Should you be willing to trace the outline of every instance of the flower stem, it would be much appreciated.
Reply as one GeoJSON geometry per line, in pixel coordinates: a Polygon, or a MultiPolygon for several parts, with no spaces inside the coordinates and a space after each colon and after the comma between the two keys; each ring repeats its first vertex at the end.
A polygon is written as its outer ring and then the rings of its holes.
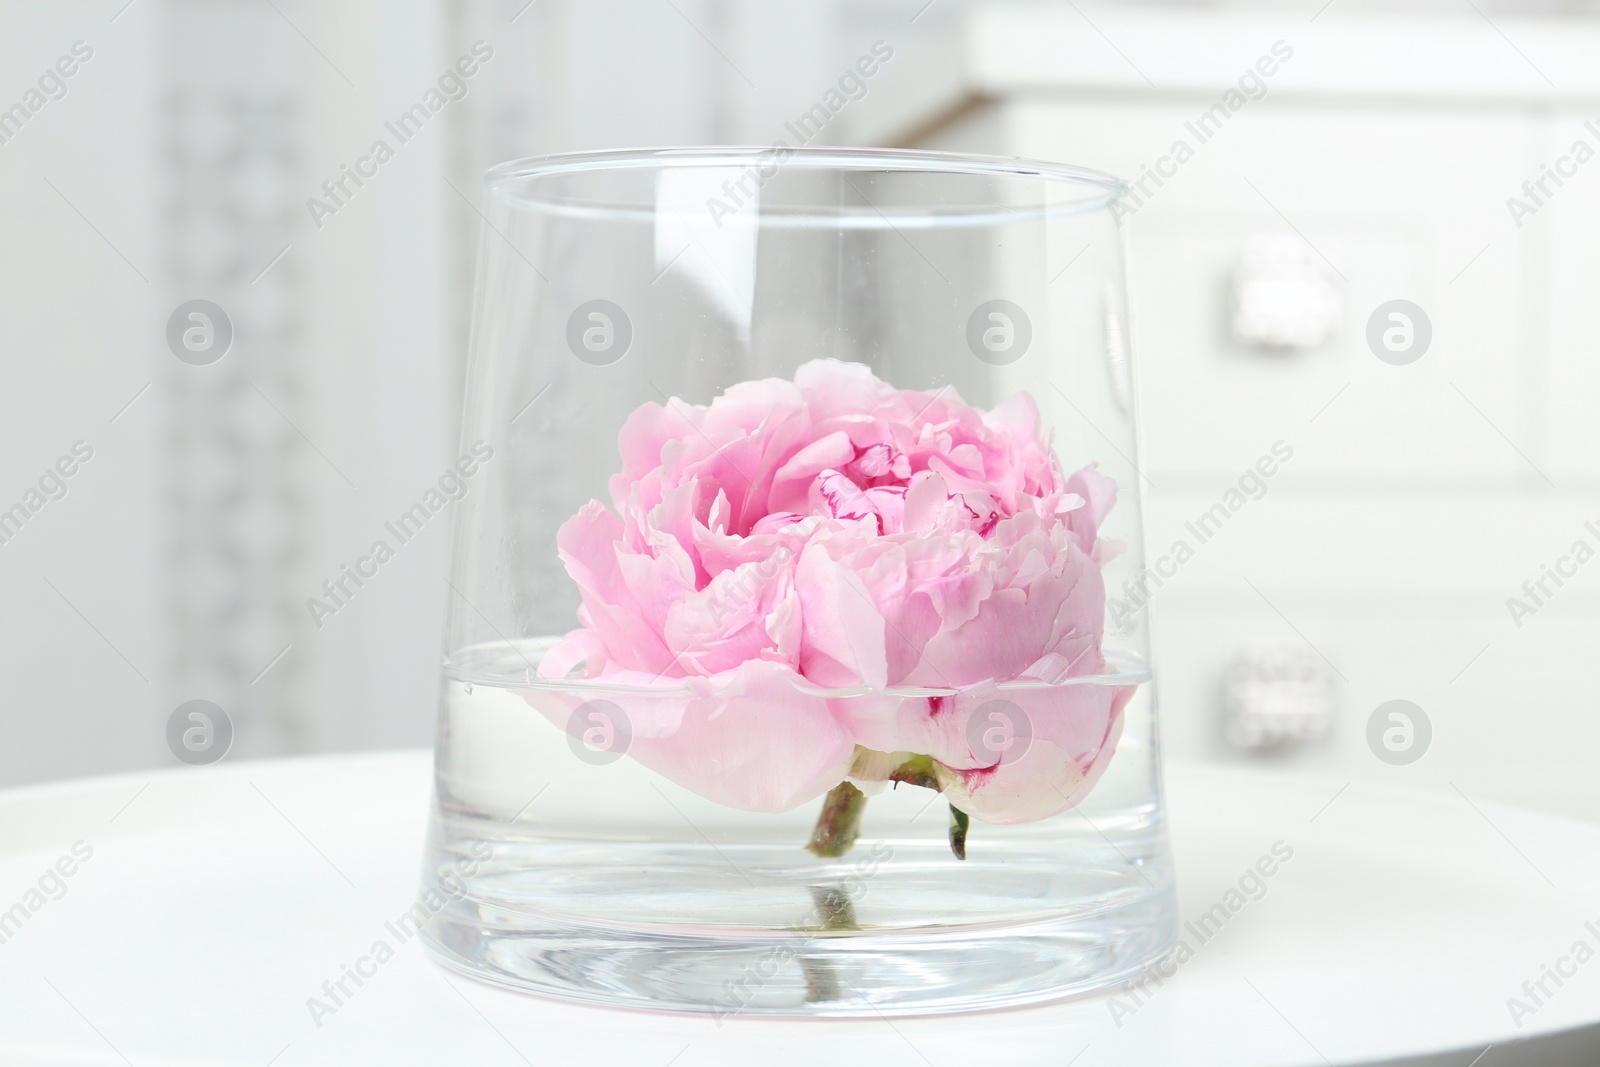
{"type": "Polygon", "coordinates": [[[821,858],[837,858],[848,852],[858,837],[861,818],[865,808],[866,796],[852,783],[845,780],[828,793],[812,835],[805,848],[821,858]]]}
{"type": "MultiPolygon", "coordinates": [[[[801,952],[797,958],[807,987],[805,1003],[818,1003],[837,1000],[841,998],[841,984],[835,965],[826,952],[801,952]]],[[[858,930],[852,901],[846,889],[839,887],[811,886],[811,892],[820,930],[858,930]]]]}
{"type": "Polygon", "coordinates": [[[950,847],[956,858],[964,861],[966,857],[966,840],[970,819],[968,815],[951,804],[950,808],[949,835],[950,847]]]}
{"type": "MultiPolygon", "coordinates": [[[[836,858],[848,853],[858,836],[867,797],[851,781],[845,780],[828,793],[806,849],[819,857],[836,858]]],[[[955,773],[926,754],[877,752],[858,746],[850,774],[859,780],[909,785],[943,792],[947,783],[955,780],[955,773]]],[[[948,835],[951,851],[958,860],[965,860],[970,817],[952,804],[950,808],[948,835]]]]}
{"type": "Polygon", "coordinates": [[[812,886],[810,889],[821,930],[858,930],[852,900],[844,888],[824,886],[812,886]]]}

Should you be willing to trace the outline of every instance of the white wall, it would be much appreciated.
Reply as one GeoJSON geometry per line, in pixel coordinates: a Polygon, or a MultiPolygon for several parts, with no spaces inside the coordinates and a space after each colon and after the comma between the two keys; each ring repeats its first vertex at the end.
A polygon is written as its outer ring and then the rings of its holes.
{"type": "MultiPolygon", "coordinates": [[[[956,0],[673,0],[400,0],[272,0],[106,0],[92,4],[0,6],[0,108],[12,105],[78,40],[95,53],[0,151],[0,508],[22,500],[48,466],[83,439],[95,457],[0,550],[0,679],[0,785],[173,762],[162,729],[176,704],[195,697],[217,701],[237,723],[236,757],[429,741],[450,524],[441,518],[319,630],[304,604],[440,474],[453,454],[481,169],[504,158],[583,148],[724,141],[767,142],[877,38],[909,57],[971,4],[956,0]],[[305,204],[478,39],[495,48],[463,101],[450,104],[319,229],[305,204]],[[165,321],[177,303],[200,296],[223,305],[239,330],[230,353],[212,367],[187,366],[166,349],[165,321]]],[[[1557,422],[1582,427],[1585,410],[1555,396],[1557,422]]],[[[1592,10],[1597,4],[1548,2],[1540,10],[1592,10]]],[[[1562,242],[1557,255],[1583,260],[1584,246],[1562,242]]],[[[1489,13],[1529,5],[1479,3],[1489,13]]]]}
{"type": "Polygon", "coordinates": [[[448,347],[443,329],[447,226],[438,178],[449,142],[444,114],[319,230],[304,205],[324,178],[365,149],[386,119],[435,80],[447,61],[439,12],[430,4],[250,4],[146,0],[133,6],[7,7],[0,14],[0,96],[11,102],[78,39],[94,49],[62,99],[44,106],[0,150],[3,285],[0,498],[17,501],[51,461],[81,438],[96,450],[61,501],[46,505],[1,551],[0,675],[9,683],[0,717],[0,782],[16,782],[171,762],[163,727],[177,703],[200,697],[221,704],[237,725],[236,756],[426,740],[431,716],[445,530],[435,529],[338,616],[315,629],[303,600],[369,539],[383,517],[416,497],[448,456],[448,347]],[[178,302],[200,296],[222,305],[237,329],[231,351],[209,367],[183,364],[166,347],[166,319],[178,302]]]}

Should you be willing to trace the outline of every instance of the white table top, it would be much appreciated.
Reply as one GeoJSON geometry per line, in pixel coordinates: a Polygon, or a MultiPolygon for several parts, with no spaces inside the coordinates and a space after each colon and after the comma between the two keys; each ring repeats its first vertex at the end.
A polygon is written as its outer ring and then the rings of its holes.
{"type": "Polygon", "coordinates": [[[1464,1051],[1463,1064],[1485,1046],[1600,1022],[1600,958],[1562,967],[1577,971],[1516,1026],[1506,1001],[1583,941],[1600,949],[1600,827],[1486,803],[1478,798],[1180,766],[1167,771],[1183,920],[1193,922],[1219,902],[1277,840],[1294,855],[1207,940],[1184,928],[1192,956],[1144,1000],[1091,997],[1039,1009],[916,1020],[837,1022],[710,1019],[599,1010],[542,1000],[475,982],[438,967],[412,939],[333,1015],[314,1022],[306,1000],[370,947],[413,901],[428,799],[429,755],[405,752],[190,768],[0,792],[0,919],[18,901],[28,913],[0,935],[0,1064],[250,1065],[458,1064],[803,1065],[991,1064],[1285,1065],[1358,1063],[1450,1049],[1464,1051]],[[40,895],[26,895],[77,841],[93,854],[40,895]]]}

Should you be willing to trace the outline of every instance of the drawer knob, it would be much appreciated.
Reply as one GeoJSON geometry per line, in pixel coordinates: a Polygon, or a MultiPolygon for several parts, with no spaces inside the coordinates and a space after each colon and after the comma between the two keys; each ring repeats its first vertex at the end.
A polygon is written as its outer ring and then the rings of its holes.
{"type": "Polygon", "coordinates": [[[1342,281],[1315,250],[1297,235],[1259,234],[1248,238],[1235,265],[1232,290],[1231,327],[1235,340],[1247,346],[1282,351],[1304,351],[1320,346],[1334,334],[1344,314],[1344,290],[1342,281]]]}
{"type": "Polygon", "coordinates": [[[1291,743],[1315,741],[1327,735],[1336,720],[1338,697],[1332,670],[1315,652],[1300,641],[1261,639],[1245,644],[1228,669],[1223,686],[1223,723],[1225,739],[1233,746],[1245,749],[1259,749],[1291,743]]]}

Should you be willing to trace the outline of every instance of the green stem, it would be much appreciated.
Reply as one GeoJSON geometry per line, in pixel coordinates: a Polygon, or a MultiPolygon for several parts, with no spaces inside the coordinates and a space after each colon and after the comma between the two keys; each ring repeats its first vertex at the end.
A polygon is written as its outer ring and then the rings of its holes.
{"type": "MultiPolygon", "coordinates": [[[[841,996],[841,983],[833,962],[825,951],[813,953],[803,951],[798,958],[807,989],[805,1003],[818,1003],[839,1000],[841,996]]],[[[858,930],[853,904],[847,891],[840,887],[810,886],[819,928],[824,931],[837,930],[858,930]]]]}
{"type": "Polygon", "coordinates": [[[841,987],[839,977],[830,959],[810,955],[802,954],[798,960],[806,986],[806,994],[804,1002],[808,1004],[829,1002],[841,999],[841,987]]]}
{"type": "Polygon", "coordinates": [[[852,783],[845,780],[828,793],[811,838],[805,847],[820,858],[840,858],[851,849],[859,834],[860,822],[866,803],[866,796],[852,783]]]}
{"type": "Polygon", "coordinates": [[[950,805],[949,836],[950,846],[953,853],[958,860],[966,860],[966,840],[970,819],[968,814],[950,805]]]}
{"type": "Polygon", "coordinates": [[[852,900],[843,888],[823,886],[811,886],[810,890],[813,898],[815,911],[818,917],[820,930],[858,930],[852,900]]]}
{"type": "MultiPolygon", "coordinates": [[[[851,849],[859,834],[867,797],[849,780],[842,782],[828,793],[806,849],[819,857],[839,858],[851,849]]],[[[865,781],[902,783],[941,792],[953,773],[926,754],[884,753],[858,747],[851,771],[853,776],[865,781]]],[[[965,860],[970,817],[951,804],[948,833],[951,851],[958,860],[965,860]]]]}

